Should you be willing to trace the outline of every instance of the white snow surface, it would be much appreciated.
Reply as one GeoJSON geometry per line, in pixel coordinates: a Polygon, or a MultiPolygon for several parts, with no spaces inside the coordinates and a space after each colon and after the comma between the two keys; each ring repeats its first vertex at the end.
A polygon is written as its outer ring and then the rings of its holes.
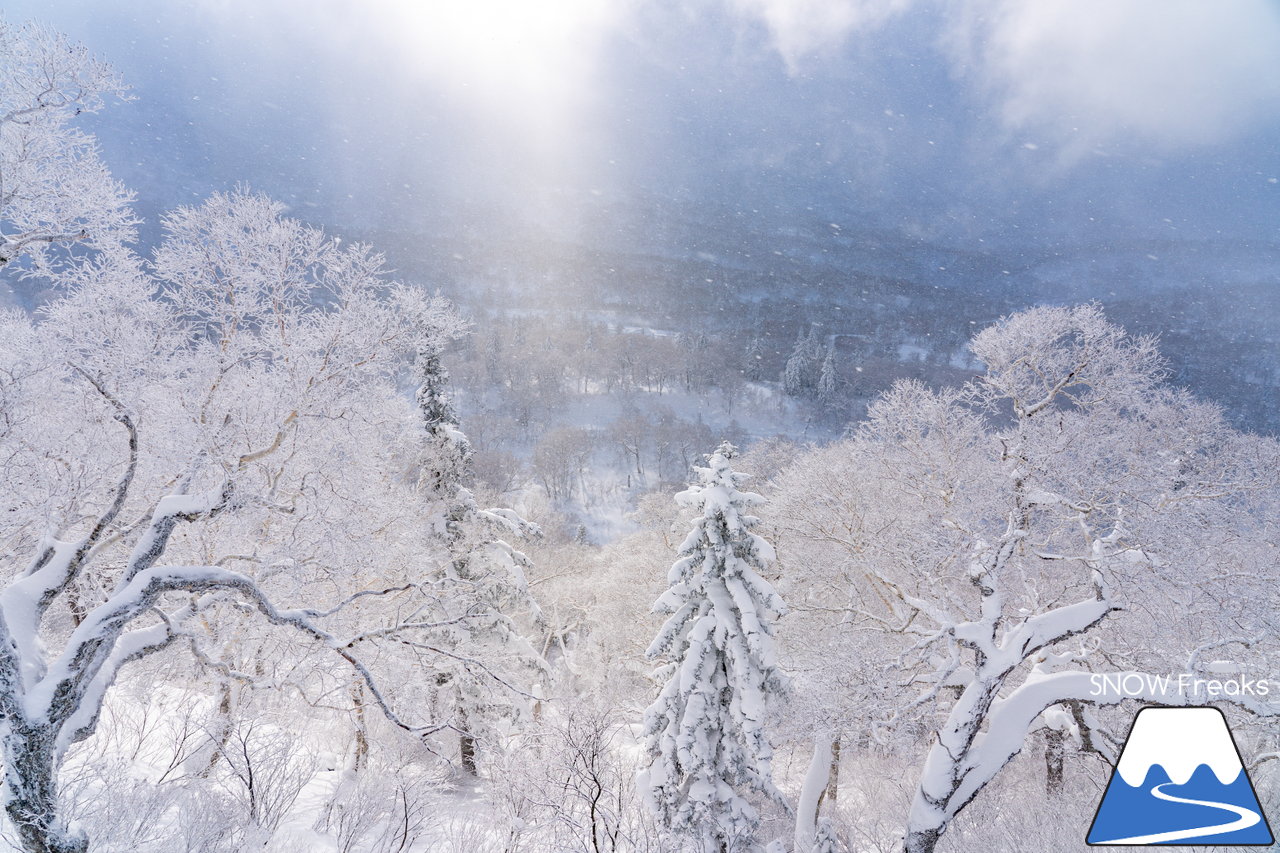
{"type": "Polygon", "coordinates": [[[1139,713],[1116,769],[1129,786],[1141,785],[1152,765],[1161,765],[1175,785],[1185,784],[1201,764],[1208,764],[1221,784],[1230,784],[1239,776],[1242,765],[1223,716],[1216,708],[1146,708],[1139,713]]]}

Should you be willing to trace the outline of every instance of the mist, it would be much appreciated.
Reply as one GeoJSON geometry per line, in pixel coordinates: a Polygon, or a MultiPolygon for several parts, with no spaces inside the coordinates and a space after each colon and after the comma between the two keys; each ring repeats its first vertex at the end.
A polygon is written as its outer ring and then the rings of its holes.
{"type": "Polygon", "coordinates": [[[110,58],[134,87],[137,103],[105,113],[97,130],[109,163],[150,209],[160,209],[245,180],[336,229],[408,226],[545,229],[570,239],[601,240],[600,230],[631,231],[645,208],[670,204],[712,218],[740,209],[767,227],[787,224],[805,210],[841,225],[889,229],[961,247],[989,243],[1010,248],[1141,238],[1274,240],[1278,221],[1274,137],[1280,127],[1279,12],[1267,2],[1109,4],[974,2],[959,4],[750,0],[726,3],[561,2],[535,12],[521,3],[377,3],[364,10],[339,3],[233,3],[12,4],[10,18],[42,17],[110,58]]]}

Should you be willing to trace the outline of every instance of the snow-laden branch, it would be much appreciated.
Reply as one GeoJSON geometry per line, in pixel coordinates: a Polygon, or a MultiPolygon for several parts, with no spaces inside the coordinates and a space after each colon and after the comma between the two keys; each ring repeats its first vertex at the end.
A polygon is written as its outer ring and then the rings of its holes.
{"type": "Polygon", "coordinates": [[[8,235],[0,238],[0,266],[6,265],[29,246],[40,243],[49,244],[85,241],[89,239],[89,233],[85,228],[75,232],[64,233],[30,232],[19,235],[8,235]]]}
{"type": "Polygon", "coordinates": [[[367,598],[374,598],[398,594],[420,588],[418,584],[409,583],[376,590],[362,590],[352,594],[326,610],[307,609],[300,611],[311,619],[316,619],[331,616],[341,611],[357,602],[367,598]]]}
{"type": "Polygon", "coordinates": [[[242,471],[251,463],[263,459],[278,450],[290,430],[296,422],[299,413],[295,410],[290,412],[278,430],[272,442],[264,448],[244,454],[239,458],[238,469],[242,471]]]}
{"type": "MultiPolygon", "coordinates": [[[[1071,701],[1099,705],[1114,705],[1129,700],[1172,706],[1199,705],[1203,699],[1191,693],[1177,689],[1177,682],[1161,676],[1134,671],[1108,674],[1108,678],[1119,679],[1125,686],[1125,691],[1106,690],[1099,674],[1086,671],[1071,671],[1046,674],[1034,671],[1024,683],[1007,695],[991,703],[986,730],[977,737],[970,752],[972,758],[963,769],[963,780],[950,800],[948,810],[953,817],[1010,761],[1020,752],[1035,719],[1047,709],[1064,702],[1071,701]],[[1130,690],[1135,683],[1142,686],[1130,690]]],[[[1266,703],[1247,696],[1232,696],[1222,699],[1258,716],[1270,717],[1280,715],[1280,705],[1266,703]]]]}
{"type": "Polygon", "coordinates": [[[11,612],[30,601],[34,606],[33,615],[37,622],[53,601],[78,575],[104,534],[122,510],[137,470],[138,460],[138,435],[134,416],[99,380],[78,366],[72,365],[72,369],[86,379],[112,408],[113,418],[126,429],[128,454],[125,469],[115,487],[107,507],[97,519],[85,537],[76,544],[66,543],[49,536],[38,550],[35,558],[22,577],[13,583],[0,597],[0,606],[11,612]]]}
{"type": "Polygon", "coordinates": [[[1027,619],[1007,632],[1000,643],[1001,664],[1011,669],[1049,645],[1085,632],[1099,623],[1110,613],[1119,608],[1110,601],[1105,599],[1090,598],[1069,605],[1065,605],[1027,619]]]}
{"type": "Polygon", "coordinates": [[[160,623],[128,631],[119,637],[96,675],[87,684],[77,706],[66,719],[59,733],[56,747],[58,754],[63,754],[70,745],[90,736],[95,729],[103,707],[107,691],[112,687],[122,669],[128,664],[165,649],[180,636],[172,624],[181,617],[170,617],[157,610],[162,619],[160,623]]]}
{"type": "Polygon", "coordinates": [[[233,492],[233,482],[227,479],[219,488],[195,495],[180,493],[165,496],[157,502],[147,526],[139,537],[127,561],[124,573],[120,581],[121,586],[129,584],[138,576],[152,568],[164,553],[170,538],[179,521],[193,521],[201,517],[215,514],[225,507],[233,492]]]}
{"type": "Polygon", "coordinates": [[[405,730],[419,734],[437,731],[437,725],[415,725],[405,721],[391,706],[373,675],[351,649],[361,638],[343,640],[316,624],[307,610],[279,610],[249,576],[215,566],[150,567],[134,576],[128,583],[90,613],[68,639],[65,649],[49,668],[48,672],[25,694],[23,712],[28,720],[50,720],[62,730],[63,747],[91,733],[105,693],[124,664],[165,648],[181,634],[173,625],[194,611],[191,606],[155,625],[124,632],[129,623],[154,609],[161,596],[171,592],[201,593],[219,589],[230,590],[247,599],[271,624],[290,627],[334,652],[356,671],[382,711],[392,723],[405,730]]]}

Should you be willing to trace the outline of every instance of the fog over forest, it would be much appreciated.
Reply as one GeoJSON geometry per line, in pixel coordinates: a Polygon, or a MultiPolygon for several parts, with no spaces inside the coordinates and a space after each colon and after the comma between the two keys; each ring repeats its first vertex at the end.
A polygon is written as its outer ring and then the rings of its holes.
{"type": "MultiPolygon", "coordinates": [[[[1268,680],[1275,665],[1280,487],[1280,8],[1268,0],[955,0],[622,0],[17,2],[5,6],[0,43],[0,501],[0,752],[6,796],[0,844],[25,853],[530,851],[776,853],[1080,850],[1139,707],[1215,704],[1233,730],[1253,804],[1175,777],[1164,782],[1254,823],[1202,839],[1267,848],[1265,813],[1280,820],[1280,692],[1198,695],[1177,689],[1177,677],[1268,680]],[[1130,673],[1149,679],[1134,693],[1097,692],[1092,677],[1130,673]]],[[[1131,826],[1133,839],[1196,826],[1131,826]]],[[[1152,781],[1134,802],[1167,799],[1152,781]]]]}

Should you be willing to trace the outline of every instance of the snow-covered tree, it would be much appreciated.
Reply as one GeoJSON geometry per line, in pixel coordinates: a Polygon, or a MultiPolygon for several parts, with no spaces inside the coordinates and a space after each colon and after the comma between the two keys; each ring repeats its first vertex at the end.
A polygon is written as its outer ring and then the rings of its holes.
{"type": "MultiPolygon", "coordinates": [[[[1162,385],[1162,366],[1151,338],[1132,338],[1106,321],[1098,307],[1040,308],[1013,315],[980,334],[971,345],[987,372],[961,390],[932,391],[917,383],[901,383],[880,400],[855,438],[812,455],[779,485],[779,497],[794,537],[810,542],[806,560],[828,592],[816,629],[879,637],[860,658],[880,663],[860,680],[854,672],[842,677],[864,714],[872,708],[895,725],[913,719],[935,728],[905,830],[907,853],[932,852],[950,823],[1021,750],[1030,732],[1068,713],[1072,736],[1089,743],[1094,722],[1089,706],[1116,704],[1128,697],[1095,691],[1094,672],[1151,666],[1157,672],[1196,670],[1206,636],[1169,629],[1192,618],[1219,644],[1223,595],[1239,601],[1233,633],[1242,638],[1273,632],[1272,594],[1262,574],[1228,556],[1241,536],[1266,535],[1250,496],[1275,487],[1276,443],[1231,432],[1214,409],[1162,385]],[[873,689],[886,670],[910,692],[873,689]],[[1215,612],[1216,626],[1197,614],[1215,612]]],[[[1140,698],[1167,703],[1204,701],[1154,690],[1140,698]]],[[[1272,706],[1240,699],[1257,713],[1273,713],[1272,706]]]]}
{"type": "Polygon", "coordinates": [[[431,335],[416,355],[415,372],[419,385],[415,395],[423,436],[417,460],[421,495],[438,508],[439,535],[447,550],[447,561],[428,580],[434,592],[431,605],[416,617],[439,624],[429,635],[440,653],[430,677],[435,685],[436,712],[458,735],[460,765],[468,774],[477,772],[477,742],[499,731],[502,723],[517,720],[527,708],[535,679],[544,664],[527,637],[542,615],[528,588],[527,572],[532,566],[526,555],[509,544],[504,537],[538,537],[539,529],[508,508],[481,509],[470,489],[472,446],[458,424],[448,388],[448,374],[440,360],[442,335],[431,335]]]}
{"type": "Polygon", "coordinates": [[[93,734],[110,688],[127,665],[168,649],[185,650],[198,662],[239,678],[250,678],[208,651],[218,624],[252,615],[342,659],[390,721],[417,734],[435,731],[435,723],[415,724],[392,708],[364,656],[391,638],[406,640],[411,605],[374,631],[352,627],[345,616],[373,597],[428,597],[420,586],[358,588],[357,579],[380,572],[393,553],[365,535],[370,514],[384,530],[398,528],[396,503],[378,503],[351,511],[377,492],[366,485],[384,477],[379,462],[408,409],[396,390],[395,374],[428,327],[443,335],[458,324],[443,304],[385,280],[380,258],[359,244],[346,247],[281,214],[280,206],[248,192],[235,192],[170,215],[151,274],[119,252],[88,264],[74,286],[34,319],[14,312],[2,316],[5,371],[0,379],[5,415],[0,433],[9,510],[0,521],[9,581],[0,594],[0,704],[6,811],[28,853],[82,853],[89,843],[61,818],[57,774],[69,748],[93,734]],[[283,597],[302,606],[281,607],[283,597]]]}
{"type": "Polygon", "coordinates": [[[825,406],[831,406],[835,401],[838,388],[838,379],[836,371],[835,345],[833,341],[828,347],[820,368],[816,389],[818,401],[825,406]]]}
{"type": "Polygon", "coordinates": [[[35,258],[38,266],[48,266],[52,249],[78,243],[101,250],[132,238],[135,220],[129,208],[130,196],[101,163],[94,138],[73,125],[75,117],[99,110],[107,97],[124,97],[125,88],[113,70],[79,45],[38,24],[14,24],[0,18],[0,268],[28,254],[35,258]]]}
{"type": "Polygon", "coordinates": [[[763,375],[763,361],[765,352],[762,340],[759,336],[753,336],[742,358],[742,371],[745,378],[751,381],[760,381],[763,375]]]}
{"type": "Polygon", "coordinates": [[[786,678],[778,666],[773,624],[784,612],[784,604],[761,574],[775,557],[770,544],[750,530],[759,522],[749,511],[764,501],[758,494],[740,490],[748,476],[732,469],[736,448],[725,442],[708,458],[708,467],[697,469],[700,482],[676,496],[679,504],[699,513],[668,575],[669,587],[653,608],[670,615],[647,652],[648,657],[668,661],[657,673],[664,682],[658,698],[645,713],[643,732],[648,764],[640,783],[666,827],[690,837],[707,853],[741,849],[751,842],[759,815],[746,797],[753,792],[783,803],[771,780],[772,749],[766,728],[770,707],[786,687],[786,678]]]}
{"type": "Polygon", "coordinates": [[[819,818],[816,836],[813,848],[813,853],[844,853],[846,847],[840,842],[833,823],[829,818],[819,818]]]}
{"type": "Polygon", "coordinates": [[[472,457],[471,443],[458,427],[458,418],[452,402],[448,373],[441,361],[443,345],[438,336],[433,336],[423,344],[415,358],[414,371],[418,384],[415,399],[425,435],[422,444],[422,456],[419,461],[430,488],[441,495],[448,496],[467,481],[472,457]]]}
{"type": "Polygon", "coordinates": [[[784,367],[782,382],[784,392],[793,396],[810,395],[816,393],[823,357],[823,351],[820,338],[816,326],[811,326],[807,333],[800,335],[795,346],[784,367]]]}

